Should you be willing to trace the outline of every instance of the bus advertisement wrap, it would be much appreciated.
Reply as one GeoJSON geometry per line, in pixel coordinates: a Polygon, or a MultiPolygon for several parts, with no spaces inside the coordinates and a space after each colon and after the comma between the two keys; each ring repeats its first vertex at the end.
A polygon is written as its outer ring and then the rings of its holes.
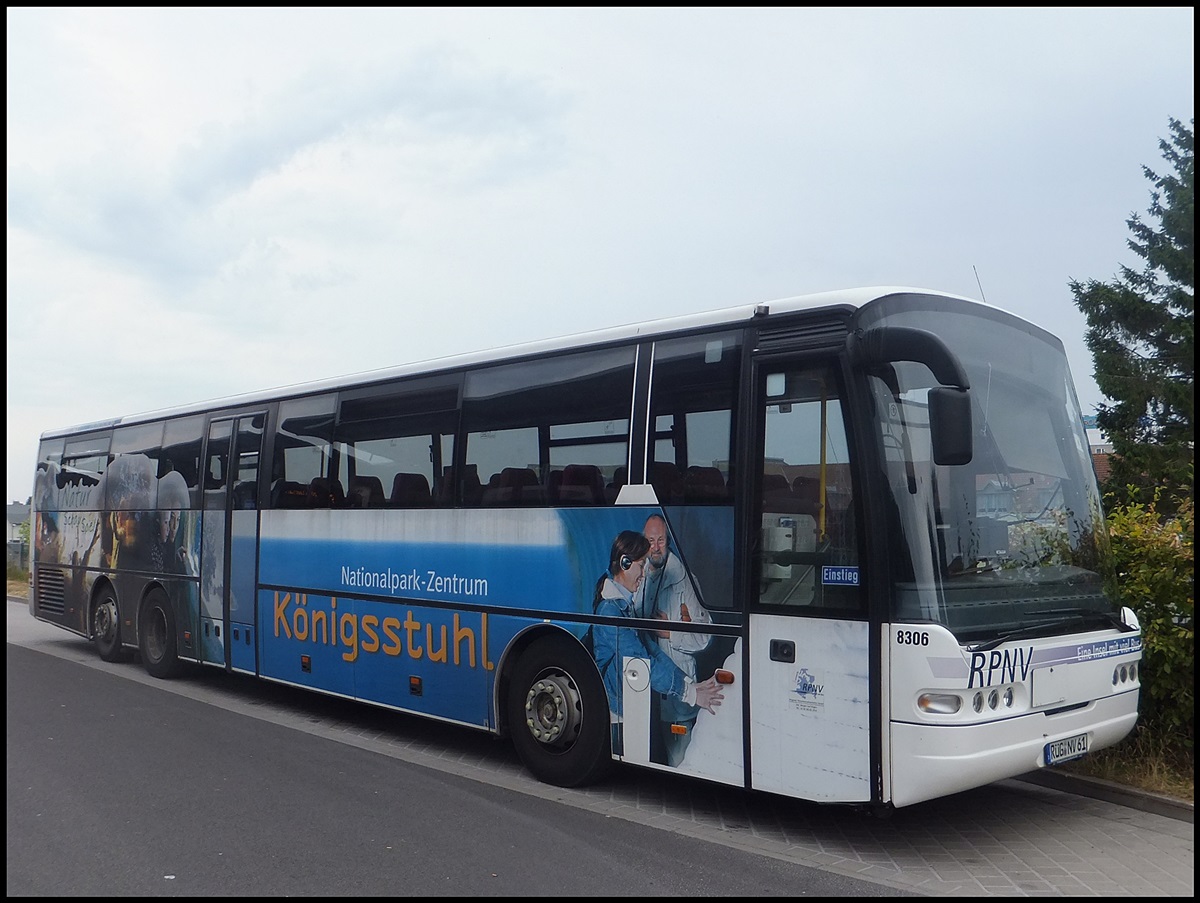
{"type": "Polygon", "coordinates": [[[196,664],[489,731],[508,739],[537,779],[566,788],[596,782],[618,761],[816,802],[887,808],[913,805],[1103,749],[1123,739],[1136,725],[1143,637],[1135,614],[1108,594],[1103,576],[1112,566],[1101,497],[1062,340],[1022,318],[959,295],[902,287],[868,287],[745,305],[262,391],[43,432],[34,477],[30,614],[88,639],[106,663],[137,657],[150,675],[167,680],[196,664]]]}

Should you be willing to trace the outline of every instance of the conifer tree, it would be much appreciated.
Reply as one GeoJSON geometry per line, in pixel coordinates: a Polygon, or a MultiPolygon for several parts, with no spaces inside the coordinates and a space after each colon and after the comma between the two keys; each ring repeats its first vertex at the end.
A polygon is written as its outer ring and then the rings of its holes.
{"type": "Polygon", "coordinates": [[[1162,488],[1166,496],[1193,498],[1194,477],[1194,118],[1190,126],[1171,118],[1171,138],[1160,140],[1159,148],[1172,170],[1162,177],[1145,165],[1142,172],[1154,184],[1146,223],[1136,213],[1126,222],[1133,236],[1127,246],[1146,262],[1140,272],[1122,265],[1114,282],[1069,282],[1076,304],[1087,320],[1086,342],[1094,357],[1096,385],[1111,403],[1098,405],[1097,425],[1113,445],[1112,473],[1103,488],[1117,504],[1130,502],[1130,487],[1145,500],[1154,488],[1162,488]]]}

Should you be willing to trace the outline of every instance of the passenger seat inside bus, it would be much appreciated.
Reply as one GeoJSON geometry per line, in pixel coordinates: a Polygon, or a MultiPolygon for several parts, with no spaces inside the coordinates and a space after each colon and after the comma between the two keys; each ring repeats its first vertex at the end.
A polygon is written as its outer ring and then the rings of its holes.
{"type": "Polygon", "coordinates": [[[688,467],[683,480],[685,499],[689,502],[721,502],[727,500],[727,495],[724,477],[719,469],[713,466],[701,466],[696,465],[688,467]]]}
{"type": "MultiPolygon", "coordinates": [[[[464,506],[472,507],[482,504],[484,489],[478,474],[477,464],[467,464],[462,476],[461,487],[461,501],[464,506]]],[[[453,467],[446,467],[446,487],[452,486],[453,467]]],[[[453,499],[447,499],[447,504],[453,499]]]]}
{"type": "Polygon", "coordinates": [[[233,508],[237,510],[254,510],[257,506],[257,485],[255,481],[248,480],[236,483],[233,490],[233,508]]]}
{"type": "Polygon", "coordinates": [[[277,509],[298,509],[307,507],[307,489],[305,485],[295,481],[277,480],[272,487],[271,500],[271,507],[277,509]]]}
{"type": "Polygon", "coordinates": [[[385,500],[382,483],[379,477],[371,475],[356,475],[349,479],[348,506],[358,508],[380,508],[385,506],[385,500]]]}
{"type": "Polygon", "coordinates": [[[763,474],[762,482],[763,512],[788,513],[793,512],[793,492],[785,474],[775,472],[763,474]]]}
{"type": "Polygon", "coordinates": [[[659,503],[663,505],[683,503],[683,480],[678,468],[673,462],[655,461],[650,464],[648,475],[649,481],[654,487],[659,503]]]}
{"type": "Polygon", "coordinates": [[[402,472],[396,474],[394,478],[390,500],[392,506],[406,508],[424,508],[432,506],[432,496],[428,479],[423,474],[402,472]]]}
{"type": "Polygon", "coordinates": [[[559,503],[565,505],[600,505],[605,503],[605,486],[602,472],[596,465],[586,464],[570,464],[564,467],[557,497],[559,503]]]}
{"type": "Polygon", "coordinates": [[[308,493],[308,508],[333,508],[344,507],[345,496],[341,486],[340,480],[317,477],[310,481],[308,493]]]}
{"type": "Polygon", "coordinates": [[[532,469],[525,467],[505,467],[499,473],[494,484],[490,480],[488,487],[484,490],[483,505],[512,506],[525,506],[541,504],[545,498],[544,492],[537,475],[532,469]]]}
{"type": "Polygon", "coordinates": [[[821,505],[820,498],[820,482],[818,478],[800,475],[793,480],[791,488],[796,511],[816,517],[820,510],[821,505]]]}

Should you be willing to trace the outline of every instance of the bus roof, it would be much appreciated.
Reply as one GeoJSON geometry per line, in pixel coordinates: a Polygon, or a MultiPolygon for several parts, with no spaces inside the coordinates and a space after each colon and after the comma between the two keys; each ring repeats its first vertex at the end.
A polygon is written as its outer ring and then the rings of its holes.
{"type": "Polygon", "coordinates": [[[40,438],[46,439],[226,408],[239,408],[294,397],[310,395],[407,376],[421,375],[639,338],[645,338],[725,325],[737,326],[757,317],[778,316],[801,311],[828,308],[859,308],[876,299],[895,294],[922,294],[958,300],[971,304],[983,304],[975,299],[935,290],[898,286],[876,286],[836,290],[645,321],[489,349],[436,358],[223,397],[45,431],[40,438]]]}

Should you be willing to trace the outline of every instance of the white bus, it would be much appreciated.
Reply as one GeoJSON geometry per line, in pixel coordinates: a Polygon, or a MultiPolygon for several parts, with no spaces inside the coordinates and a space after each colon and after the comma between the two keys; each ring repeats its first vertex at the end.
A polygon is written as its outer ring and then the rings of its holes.
{"type": "Polygon", "coordinates": [[[167,679],[186,667],[221,669],[508,736],[532,775],[562,787],[595,782],[616,761],[817,802],[881,809],[918,803],[1076,758],[1126,737],[1137,719],[1141,633],[1136,617],[1107,596],[1101,579],[1108,542],[1083,422],[1061,341],[1024,319],[969,299],[914,288],[847,290],[695,314],[48,431],[41,435],[34,502],[32,616],[90,639],[106,662],[137,654],[150,674],[167,679]]]}

